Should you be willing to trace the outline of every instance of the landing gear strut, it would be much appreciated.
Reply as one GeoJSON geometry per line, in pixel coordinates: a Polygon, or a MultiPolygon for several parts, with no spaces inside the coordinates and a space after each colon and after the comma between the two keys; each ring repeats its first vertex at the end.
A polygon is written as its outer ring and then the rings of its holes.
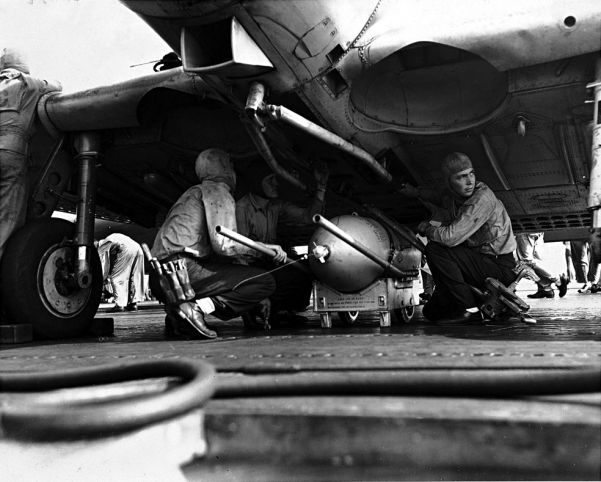
{"type": "Polygon", "coordinates": [[[77,217],[75,224],[59,219],[45,218],[29,222],[12,236],[7,244],[0,268],[2,282],[0,288],[1,298],[10,324],[32,324],[34,336],[45,338],[64,338],[84,335],[89,328],[99,305],[102,287],[102,270],[98,254],[93,245],[95,209],[95,164],[99,142],[96,136],[84,133],[79,135],[74,145],[78,153],[75,158],[79,163],[77,217]]]}

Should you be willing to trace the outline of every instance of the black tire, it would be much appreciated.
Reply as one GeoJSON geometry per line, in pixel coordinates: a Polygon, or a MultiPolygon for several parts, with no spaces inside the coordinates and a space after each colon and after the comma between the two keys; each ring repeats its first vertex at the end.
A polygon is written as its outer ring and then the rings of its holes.
{"type": "Polygon", "coordinates": [[[339,318],[344,324],[349,325],[353,325],[356,321],[359,315],[359,311],[341,311],[337,313],[339,318]]]}
{"type": "Polygon", "coordinates": [[[74,234],[74,224],[60,219],[42,219],[28,223],[13,235],[7,243],[0,268],[1,278],[0,292],[2,301],[12,323],[32,323],[34,336],[44,338],[63,338],[81,336],[88,331],[99,306],[102,289],[102,269],[97,251],[93,249],[91,255],[91,267],[92,281],[89,287],[84,289],[77,287],[69,286],[57,279],[57,264],[70,267],[72,272],[73,262],[76,258],[75,250],[69,243],[74,234]]]}

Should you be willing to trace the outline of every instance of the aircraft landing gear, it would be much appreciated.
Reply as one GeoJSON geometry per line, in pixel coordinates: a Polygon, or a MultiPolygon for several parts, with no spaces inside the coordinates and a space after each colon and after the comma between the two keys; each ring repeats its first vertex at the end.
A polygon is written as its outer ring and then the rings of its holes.
{"type": "Polygon", "coordinates": [[[59,219],[42,219],[27,224],[12,236],[7,245],[0,270],[2,282],[1,299],[12,323],[32,323],[34,335],[43,338],[59,338],[81,336],[89,329],[100,302],[102,286],[102,269],[97,252],[91,252],[90,267],[90,279],[87,287],[83,288],[79,286],[74,276],[77,259],[77,249],[69,239],[73,238],[74,227],[72,223],[59,219]]]}
{"type": "Polygon", "coordinates": [[[100,141],[97,133],[79,133],[75,138],[74,146],[76,153],[75,160],[79,166],[77,206],[77,216],[75,224],[59,219],[45,218],[28,222],[8,240],[0,268],[0,295],[9,320],[1,320],[13,324],[32,324],[34,336],[44,338],[62,338],[80,336],[89,330],[100,302],[103,281],[102,270],[97,250],[93,247],[95,211],[96,163],[100,141]]]}

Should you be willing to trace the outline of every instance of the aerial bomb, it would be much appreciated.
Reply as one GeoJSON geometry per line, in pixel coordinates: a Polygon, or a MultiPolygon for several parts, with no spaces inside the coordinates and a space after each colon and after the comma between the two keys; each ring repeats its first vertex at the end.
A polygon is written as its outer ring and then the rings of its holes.
{"type": "Polygon", "coordinates": [[[320,281],[341,292],[348,293],[360,291],[381,277],[392,276],[399,278],[417,276],[421,255],[416,248],[402,248],[400,239],[381,224],[373,219],[352,215],[345,215],[333,218],[329,222],[317,214],[313,221],[320,225],[311,237],[309,244],[309,252],[313,254],[309,261],[311,270],[320,281]],[[364,253],[353,244],[366,248],[364,253]],[[333,234],[332,230],[342,232],[340,235],[333,234]]]}

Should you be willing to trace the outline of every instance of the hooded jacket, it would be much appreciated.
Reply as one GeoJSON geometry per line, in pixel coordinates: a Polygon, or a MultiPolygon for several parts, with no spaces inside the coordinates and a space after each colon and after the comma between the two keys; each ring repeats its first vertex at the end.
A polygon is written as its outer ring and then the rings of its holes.
{"type": "Polygon", "coordinates": [[[228,158],[223,156],[224,152],[216,149],[209,149],[200,154],[196,164],[196,171],[201,183],[190,188],[181,195],[169,212],[155,239],[152,250],[153,255],[162,260],[175,254],[183,252],[184,248],[190,248],[198,251],[201,259],[207,259],[213,256],[231,258],[249,255],[253,250],[217,233],[214,228],[219,225],[237,232],[235,202],[231,192],[235,185],[236,178],[228,158]]]}

